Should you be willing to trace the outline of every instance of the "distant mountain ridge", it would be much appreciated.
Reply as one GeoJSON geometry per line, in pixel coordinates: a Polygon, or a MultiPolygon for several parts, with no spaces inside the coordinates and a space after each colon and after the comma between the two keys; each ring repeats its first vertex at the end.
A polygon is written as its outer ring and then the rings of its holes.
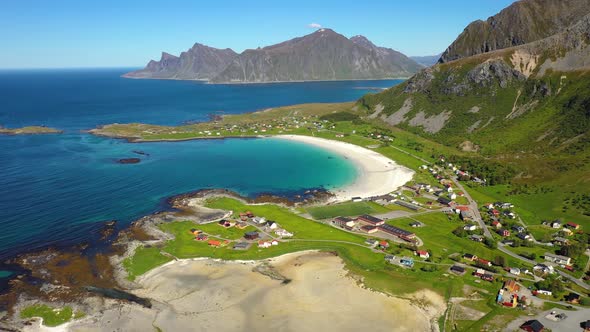
{"type": "Polygon", "coordinates": [[[421,56],[410,56],[411,59],[424,66],[427,67],[431,66],[437,63],[440,58],[442,54],[443,53],[440,53],[435,55],[421,56]]]}
{"type": "Polygon", "coordinates": [[[590,0],[522,0],[515,2],[497,14],[484,21],[480,20],[475,21],[468,25],[452,44],[445,51],[438,62],[443,63],[475,55],[524,44],[536,41],[558,33],[581,19],[590,12],[590,0]]]}
{"type": "Polygon", "coordinates": [[[292,81],[366,79],[379,79],[409,77],[423,67],[401,53],[391,49],[377,46],[362,36],[355,36],[350,39],[329,29],[322,28],[308,35],[258,49],[249,49],[239,54],[230,49],[218,49],[198,44],[178,57],[163,52],[160,61],[151,60],[144,69],[128,73],[122,76],[129,78],[174,79],[187,80],[207,80],[214,83],[253,83],[292,81]]]}

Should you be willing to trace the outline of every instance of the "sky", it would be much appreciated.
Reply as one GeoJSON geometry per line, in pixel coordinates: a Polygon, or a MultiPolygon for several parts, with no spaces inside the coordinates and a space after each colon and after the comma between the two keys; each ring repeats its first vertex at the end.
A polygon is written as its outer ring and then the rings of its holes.
{"type": "Polygon", "coordinates": [[[363,35],[378,45],[393,48],[407,55],[433,55],[442,52],[471,21],[485,19],[511,4],[514,0],[354,0],[315,0],[281,1],[273,0],[225,0],[205,1],[173,0],[169,1],[135,0],[21,0],[15,1],[7,0],[0,3],[0,68],[128,67],[142,67],[151,59],[159,59],[162,51],[177,55],[197,42],[219,48],[231,48],[238,52],[251,48],[270,45],[289,39],[311,33],[320,27],[330,28],[346,36],[363,35]]]}

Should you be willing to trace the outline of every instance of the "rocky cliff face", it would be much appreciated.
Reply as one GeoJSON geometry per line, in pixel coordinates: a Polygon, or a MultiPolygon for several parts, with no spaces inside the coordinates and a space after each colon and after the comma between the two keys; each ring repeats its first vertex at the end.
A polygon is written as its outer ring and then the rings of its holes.
{"type": "Polygon", "coordinates": [[[237,56],[237,53],[230,49],[217,49],[197,43],[187,51],[181,53],[179,57],[163,52],[160,61],[151,60],[144,69],[125,74],[124,77],[131,78],[179,79],[188,80],[207,80],[212,78],[228,66],[231,60],[237,56]]]}
{"type": "Polygon", "coordinates": [[[478,20],[470,24],[447,49],[442,55],[439,62],[443,63],[471,56],[537,41],[560,32],[590,13],[590,0],[522,0],[516,2],[499,13],[489,18],[485,21],[478,20]]]}
{"type": "Polygon", "coordinates": [[[198,44],[178,57],[163,52],[161,61],[151,61],[144,69],[123,75],[130,78],[202,79],[217,83],[236,82],[263,82],[321,80],[370,79],[405,77],[411,76],[419,70],[421,66],[401,53],[391,49],[376,46],[363,36],[356,36],[349,39],[329,29],[320,29],[314,33],[278,44],[262,48],[246,50],[239,55],[229,49],[221,50],[198,44]]]}

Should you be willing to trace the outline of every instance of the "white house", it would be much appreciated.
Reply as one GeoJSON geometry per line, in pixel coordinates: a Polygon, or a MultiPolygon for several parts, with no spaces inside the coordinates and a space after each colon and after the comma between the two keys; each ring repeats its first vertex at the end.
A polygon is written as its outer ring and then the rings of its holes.
{"type": "Polygon", "coordinates": [[[284,238],[285,237],[292,237],[293,235],[293,233],[291,233],[284,229],[276,229],[275,232],[276,235],[284,238]]]}
{"type": "Polygon", "coordinates": [[[262,224],[266,223],[266,219],[263,217],[255,217],[251,220],[254,222],[258,224],[262,224]]]}
{"type": "Polygon", "coordinates": [[[509,273],[513,274],[514,275],[520,275],[521,272],[519,268],[515,268],[511,267],[509,271],[509,273]]]}
{"type": "Polygon", "coordinates": [[[260,248],[269,248],[272,244],[271,242],[263,241],[259,241],[258,246],[260,248]]]}
{"type": "Polygon", "coordinates": [[[477,226],[473,224],[468,225],[464,226],[464,230],[469,231],[475,231],[477,228],[477,226]]]}
{"type": "Polygon", "coordinates": [[[458,196],[454,193],[451,193],[449,197],[450,197],[451,200],[455,200],[457,197],[458,196]]]}
{"type": "Polygon", "coordinates": [[[270,221],[269,221],[266,226],[270,229],[272,229],[273,230],[278,228],[278,224],[276,222],[270,221]]]}
{"type": "Polygon", "coordinates": [[[552,254],[550,253],[545,253],[544,258],[546,261],[555,263],[561,265],[570,265],[571,261],[571,258],[565,256],[552,254]]]}

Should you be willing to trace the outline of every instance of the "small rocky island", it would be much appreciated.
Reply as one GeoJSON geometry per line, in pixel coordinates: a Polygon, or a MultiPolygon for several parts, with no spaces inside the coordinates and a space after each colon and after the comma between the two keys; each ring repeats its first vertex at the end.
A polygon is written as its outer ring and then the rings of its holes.
{"type": "Polygon", "coordinates": [[[116,161],[120,164],[135,164],[140,163],[141,159],[139,158],[123,158],[116,161]]]}

